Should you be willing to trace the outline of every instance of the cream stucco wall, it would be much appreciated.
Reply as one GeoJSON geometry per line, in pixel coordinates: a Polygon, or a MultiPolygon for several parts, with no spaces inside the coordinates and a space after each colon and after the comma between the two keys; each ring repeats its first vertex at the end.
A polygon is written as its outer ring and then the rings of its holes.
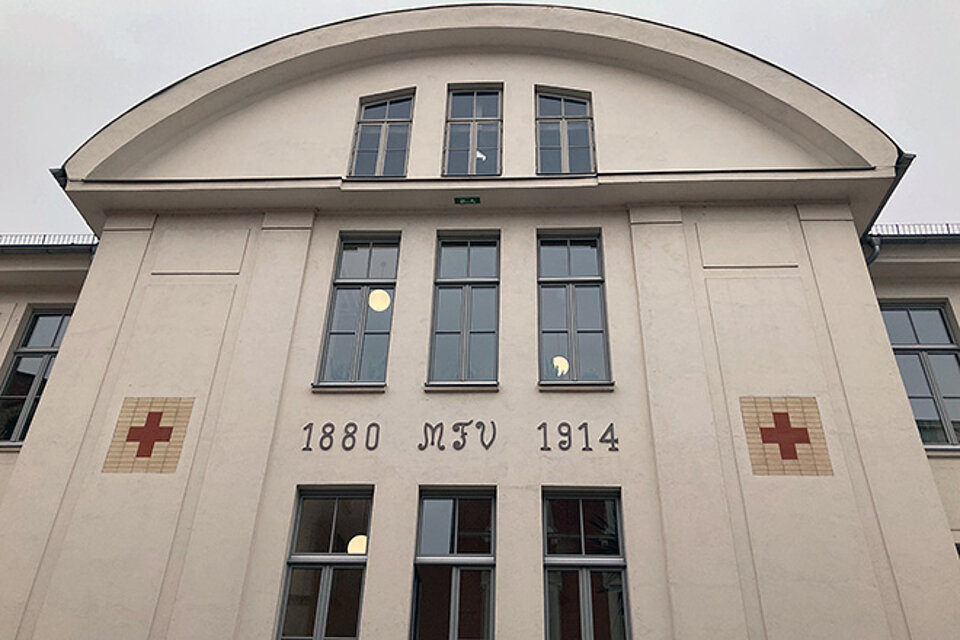
{"type": "Polygon", "coordinates": [[[9,579],[0,584],[0,635],[145,638],[268,637],[275,633],[297,487],[361,485],[375,490],[360,634],[383,640],[406,638],[410,610],[418,486],[480,485],[495,488],[497,499],[496,634],[500,639],[543,635],[540,499],[543,487],[609,487],[621,490],[633,638],[753,637],[789,638],[886,637],[942,637],[954,626],[960,575],[927,461],[913,431],[848,213],[842,206],[744,206],[581,211],[575,214],[517,210],[435,215],[304,212],[116,216],[109,223],[52,382],[0,512],[9,579]],[[536,240],[538,229],[599,229],[602,233],[614,391],[539,391],[536,382],[536,240]],[[426,392],[435,237],[442,230],[496,230],[501,239],[500,389],[496,392],[426,392]],[[382,393],[312,393],[340,232],[399,231],[401,246],[386,391],[382,393]],[[743,395],[811,395],[818,399],[835,475],[821,477],[765,477],[752,474],[736,400],[743,395]],[[196,396],[182,459],[174,475],[100,473],[121,402],[127,396],[196,396]],[[615,423],[621,451],[539,451],[538,423],[615,423]],[[383,425],[377,450],[302,451],[307,421],[383,425]],[[471,435],[464,450],[418,450],[424,421],[495,420],[498,438],[488,451],[471,435]]]}

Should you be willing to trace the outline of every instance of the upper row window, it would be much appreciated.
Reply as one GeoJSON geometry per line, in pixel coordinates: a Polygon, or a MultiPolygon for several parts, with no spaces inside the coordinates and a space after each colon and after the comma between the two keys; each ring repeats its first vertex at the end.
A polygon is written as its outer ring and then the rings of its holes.
{"type": "MultiPolygon", "coordinates": [[[[448,93],[443,155],[443,176],[496,176],[502,173],[502,90],[496,87],[452,88],[448,93]]],[[[580,94],[572,95],[538,89],[536,95],[536,161],[538,174],[589,174],[595,171],[592,112],[589,96],[580,94]]],[[[359,116],[355,136],[351,175],[355,177],[404,177],[406,172],[414,94],[410,92],[386,98],[378,97],[361,100],[359,116]]]]}

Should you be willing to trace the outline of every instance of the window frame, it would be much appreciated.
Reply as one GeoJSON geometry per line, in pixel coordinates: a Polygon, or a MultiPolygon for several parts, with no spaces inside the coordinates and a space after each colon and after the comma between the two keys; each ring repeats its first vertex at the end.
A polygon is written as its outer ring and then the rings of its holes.
{"type": "Polygon", "coordinates": [[[470,84],[466,85],[448,85],[445,116],[441,173],[442,177],[459,178],[490,178],[502,176],[503,170],[503,84],[470,84]],[[478,136],[479,124],[494,122],[497,126],[497,145],[496,172],[487,174],[478,174],[476,170],[476,156],[478,149],[478,136]],[[470,128],[467,173],[449,173],[450,130],[453,124],[469,124],[470,128]],[[477,115],[476,102],[476,93],[496,92],[498,102],[498,117],[481,117],[477,115]],[[469,118],[454,118],[452,114],[453,102],[453,94],[470,92],[474,94],[474,104],[473,115],[469,118]]]}
{"type": "Polygon", "coordinates": [[[339,237],[333,271],[320,357],[313,386],[314,392],[329,388],[356,388],[381,389],[385,387],[393,325],[393,316],[396,299],[401,239],[400,233],[387,233],[375,234],[343,234],[339,237]],[[360,309],[353,333],[354,339],[350,372],[348,380],[328,380],[324,378],[324,369],[331,346],[331,335],[346,334],[341,330],[333,331],[334,316],[338,290],[360,289],[360,309]],[[387,337],[383,380],[359,380],[364,338],[369,333],[381,334],[387,337]],[[367,331],[368,305],[364,301],[369,299],[370,292],[376,288],[389,289],[393,294],[390,303],[390,324],[387,330],[367,331]],[[371,250],[368,257],[367,276],[363,278],[340,278],[345,246],[366,244],[371,250]],[[396,246],[397,261],[393,278],[370,278],[369,273],[373,246],[396,246]]]}
{"type": "Polygon", "coordinates": [[[495,488],[471,487],[457,490],[422,488],[419,495],[418,502],[410,628],[410,640],[417,640],[420,615],[420,597],[417,570],[419,566],[435,566],[439,565],[451,567],[449,624],[448,640],[457,640],[460,603],[460,573],[464,570],[476,570],[489,569],[490,579],[487,619],[490,640],[495,639],[496,559],[497,531],[497,497],[495,488]],[[490,500],[491,512],[490,554],[455,553],[436,555],[422,555],[420,551],[424,501],[432,499],[454,499],[454,510],[451,516],[453,527],[451,531],[454,541],[458,536],[458,517],[460,500],[486,498],[490,500]]]}
{"type": "Polygon", "coordinates": [[[625,554],[623,508],[620,490],[595,490],[582,488],[567,490],[551,488],[542,492],[541,503],[544,606],[544,629],[546,638],[550,639],[550,585],[548,576],[550,571],[577,571],[578,581],[580,636],[582,640],[593,640],[593,602],[590,581],[591,572],[604,570],[620,572],[622,586],[624,639],[631,640],[631,630],[626,558],[625,554]],[[584,547],[583,500],[614,500],[617,520],[617,535],[619,554],[613,555],[587,554],[584,547]],[[585,552],[578,554],[552,554],[548,552],[547,524],[548,520],[548,500],[579,500],[581,549],[585,552]]]}
{"type": "MultiPolygon", "coordinates": [[[[908,312],[919,310],[935,310],[939,312],[950,342],[945,344],[926,344],[918,342],[914,344],[894,343],[887,332],[887,336],[894,356],[911,354],[918,355],[922,371],[940,420],[941,431],[946,437],[946,442],[923,442],[924,447],[930,449],[940,448],[954,450],[960,447],[960,436],[958,436],[950,418],[945,402],[945,395],[940,389],[929,358],[930,354],[953,354],[960,364],[960,344],[957,330],[947,302],[913,301],[880,301],[880,311],[904,310],[908,312]]],[[[904,387],[907,387],[897,366],[904,387]]],[[[920,427],[916,424],[919,434],[920,427]]]]}
{"type": "Polygon", "coordinates": [[[586,231],[540,230],[537,235],[537,306],[538,374],[540,388],[557,387],[593,387],[612,388],[614,383],[610,355],[609,325],[607,311],[603,244],[600,231],[586,231]],[[603,341],[603,354],[606,371],[606,378],[599,380],[581,380],[579,350],[576,339],[579,332],[575,319],[576,298],[574,294],[576,286],[595,285],[599,287],[600,301],[600,313],[603,341]],[[565,310],[566,314],[567,351],[569,355],[570,377],[566,380],[553,380],[545,379],[543,365],[543,326],[542,291],[544,287],[556,287],[564,285],[567,305],[565,310]],[[542,276],[541,251],[544,242],[566,241],[569,268],[571,243],[579,241],[597,241],[598,276],[542,276]]]}
{"type": "Polygon", "coordinates": [[[358,107],[353,137],[353,142],[347,175],[351,179],[360,180],[381,179],[385,180],[406,178],[409,163],[416,96],[416,88],[412,87],[389,92],[361,97],[358,102],[358,107]],[[405,124],[408,128],[404,156],[403,171],[399,174],[392,174],[384,175],[383,171],[386,160],[386,147],[390,124],[405,124]],[[356,164],[358,155],[361,129],[363,125],[378,125],[380,130],[374,174],[370,175],[356,174],[356,164]],[[404,119],[389,119],[389,102],[396,100],[401,100],[409,97],[411,101],[409,117],[404,119]],[[382,119],[363,120],[364,108],[383,102],[386,106],[386,111],[382,119]]]}
{"type": "Polygon", "coordinates": [[[21,330],[17,333],[16,340],[17,347],[10,354],[0,383],[0,400],[7,398],[20,398],[20,396],[2,395],[15,373],[15,365],[21,357],[42,357],[38,371],[25,396],[9,439],[0,439],[0,447],[20,447],[23,443],[36,411],[34,404],[38,404],[43,392],[40,386],[44,387],[51,374],[54,362],[59,353],[74,312],[73,307],[29,307],[23,315],[21,330]],[[49,347],[31,347],[27,345],[38,318],[44,316],[60,316],[60,322],[54,335],[53,344],[49,347]],[[59,345],[55,339],[63,333],[59,345]],[[67,327],[62,326],[66,317],[67,327]]]}
{"type": "Polygon", "coordinates": [[[359,634],[362,617],[367,561],[369,555],[370,533],[373,511],[373,489],[356,487],[332,488],[300,488],[297,493],[296,504],[286,559],[279,609],[276,638],[282,640],[291,636],[284,636],[283,632],[294,569],[320,569],[321,575],[314,618],[314,632],[311,640],[324,640],[326,623],[328,618],[332,591],[333,570],[337,568],[358,568],[362,570],[357,613],[357,640],[359,634]],[[302,522],[304,502],[316,498],[337,499],[331,526],[331,540],[335,531],[337,511],[340,499],[367,499],[369,503],[366,526],[366,546],[363,554],[325,552],[296,552],[296,546],[302,522]]]}
{"type": "Polygon", "coordinates": [[[472,232],[470,233],[444,233],[438,235],[435,255],[434,270],[433,304],[431,318],[427,387],[497,387],[499,379],[500,299],[501,245],[499,232],[472,232]],[[494,337],[493,368],[495,373],[492,379],[470,379],[469,374],[470,337],[472,333],[491,333],[487,331],[471,332],[470,327],[473,287],[484,288],[493,288],[495,292],[494,327],[492,333],[494,337]],[[460,339],[458,360],[459,364],[459,375],[457,379],[436,379],[434,360],[438,330],[439,296],[440,289],[457,289],[461,291],[459,335],[460,339]],[[467,271],[465,277],[441,277],[441,251],[445,243],[467,243],[467,271]],[[469,276],[469,264],[470,246],[474,243],[493,243],[496,252],[495,275],[475,277],[469,276]]]}
{"type": "Polygon", "coordinates": [[[538,176],[589,176],[597,174],[596,139],[594,125],[594,111],[592,93],[570,89],[550,87],[537,85],[534,90],[535,150],[535,157],[536,172],[538,176]],[[553,172],[544,171],[541,164],[540,123],[551,121],[559,123],[560,137],[561,167],[559,171],[553,172]],[[579,172],[570,171],[570,152],[568,126],[570,121],[586,121],[589,140],[587,147],[590,161],[590,167],[587,171],[579,172]],[[567,116],[564,112],[563,104],[561,104],[561,114],[557,116],[540,116],[540,96],[563,100],[568,99],[586,101],[586,116],[567,116]]]}

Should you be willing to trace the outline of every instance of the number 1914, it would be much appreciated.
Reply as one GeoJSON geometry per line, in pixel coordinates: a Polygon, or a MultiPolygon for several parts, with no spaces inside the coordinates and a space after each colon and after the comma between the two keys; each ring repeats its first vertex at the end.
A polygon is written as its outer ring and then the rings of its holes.
{"type": "MultiPolygon", "coordinates": [[[[590,430],[588,422],[582,422],[574,429],[570,423],[563,421],[557,425],[556,431],[557,437],[555,441],[556,447],[562,451],[569,451],[575,444],[582,444],[580,451],[592,451],[590,430]],[[578,432],[575,436],[574,431],[578,432]]],[[[607,445],[607,451],[618,452],[619,439],[616,435],[614,423],[610,423],[602,432],[598,440],[600,444],[607,445]]],[[[547,422],[541,422],[537,428],[542,437],[542,443],[539,451],[551,451],[552,430],[548,428],[547,422]]]]}

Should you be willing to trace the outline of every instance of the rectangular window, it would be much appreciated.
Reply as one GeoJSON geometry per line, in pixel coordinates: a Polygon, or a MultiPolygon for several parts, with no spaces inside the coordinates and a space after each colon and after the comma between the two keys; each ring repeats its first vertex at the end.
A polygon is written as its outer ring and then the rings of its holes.
{"type": "Polygon", "coordinates": [[[626,613],[625,562],[621,538],[619,499],[615,496],[569,495],[544,495],[543,505],[547,640],[626,640],[629,636],[626,613]]]}
{"type": "Polygon", "coordinates": [[[412,640],[492,640],[493,621],[494,516],[494,497],[485,494],[437,495],[426,494],[421,497],[414,585],[414,613],[412,627],[412,640]]]}
{"type": "Polygon", "coordinates": [[[543,235],[539,238],[538,265],[540,359],[540,382],[610,382],[607,341],[603,275],[599,236],[595,235],[572,237],[543,235]]]}
{"type": "Polygon", "coordinates": [[[370,492],[305,492],[300,496],[292,544],[287,563],[287,574],[279,636],[280,640],[344,640],[357,638],[364,572],[367,554],[367,543],[371,504],[370,492]]]}
{"type": "Polygon", "coordinates": [[[412,118],[413,92],[389,98],[370,98],[361,100],[360,111],[355,137],[354,152],[351,175],[357,177],[405,177],[407,155],[412,118]]]}
{"type": "Polygon", "coordinates": [[[383,383],[385,377],[396,280],[399,245],[399,239],[357,240],[342,239],[336,267],[332,296],[328,313],[327,330],[319,378],[320,383],[383,383]]]}
{"type": "Polygon", "coordinates": [[[488,238],[439,239],[436,267],[432,349],[429,381],[434,382],[497,381],[499,256],[498,251],[498,238],[488,238]]]}
{"type": "Polygon", "coordinates": [[[445,176],[500,175],[501,121],[501,93],[499,89],[490,88],[477,90],[459,89],[450,91],[448,100],[444,172],[445,176]]]}
{"type": "Polygon", "coordinates": [[[590,174],[595,172],[592,111],[589,97],[569,95],[539,89],[536,96],[537,156],[538,174],[590,174]]]}
{"type": "Polygon", "coordinates": [[[943,308],[937,305],[883,305],[882,314],[900,372],[922,440],[926,444],[960,445],[960,352],[960,348],[947,322],[943,308]]]}
{"type": "Polygon", "coordinates": [[[63,310],[53,311],[42,310],[32,313],[18,349],[14,353],[0,393],[0,441],[19,442],[24,439],[55,361],[60,346],[70,321],[72,312],[63,310]]]}

